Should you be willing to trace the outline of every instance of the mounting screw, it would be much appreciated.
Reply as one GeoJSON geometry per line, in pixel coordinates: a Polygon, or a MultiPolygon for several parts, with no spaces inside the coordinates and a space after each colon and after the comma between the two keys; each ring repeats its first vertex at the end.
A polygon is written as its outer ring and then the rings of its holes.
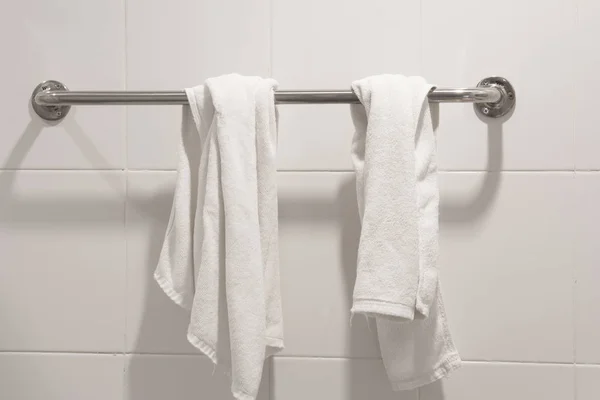
{"type": "Polygon", "coordinates": [[[41,93],[47,93],[51,91],[63,92],[68,90],[63,84],[57,81],[49,80],[37,85],[32,94],[30,100],[31,108],[32,106],[34,112],[41,118],[48,121],[59,121],[65,118],[69,111],[70,106],[66,105],[42,105],[37,103],[36,96],[41,93]]]}
{"type": "Polygon", "coordinates": [[[498,118],[509,114],[515,105],[516,93],[509,81],[501,77],[488,77],[481,80],[477,87],[492,87],[498,90],[499,94],[501,95],[498,101],[490,103],[478,103],[473,106],[478,112],[480,116],[487,118],[498,118]]]}

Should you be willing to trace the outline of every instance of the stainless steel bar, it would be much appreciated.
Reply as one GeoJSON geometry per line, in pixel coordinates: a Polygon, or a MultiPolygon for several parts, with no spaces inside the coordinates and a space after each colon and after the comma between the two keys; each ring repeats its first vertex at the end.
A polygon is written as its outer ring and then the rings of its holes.
{"type": "MultiPolygon", "coordinates": [[[[59,121],[65,118],[72,105],[179,105],[188,103],[184,90],[176,91],[69,91],[63,83],[55,80],[48,80],[37,85],[32,94],[30,102],[35,113],[43,119],[49,121],[59,121]]],[[[506,115],[514,109],[516,98],[514,89],[507,79],[500,77],[487,77],[480,81],[475,88],[434,88],[428,95],[429,101],[435,103],[447,102],[464,103],[475,103],[475,109],[486,117],[497,118],[506,115]]],[[[275,91],[275,102],[279,104],[330,104],[359,103],[358,99],[352,91],[323,91],[301,90],[299,91],[275,91]]]]}
{"type": "MultiPolygon", "coordinates": [[[[35,94],[35,102],[42,106],[95,105],[167,105],[188,104],[187,98],[184,91],[46,91],[35,94]]],[[[501,100],[503,92],[497,87],[492,86],[488,87],[451,89],[447,88],[437,88],[428,93],[429,101],[437,103],[446,102],[495,103],[501,100]]],[[[275,91],[275,101],[279,104],[327,104],[358,103],[358,99],[352,91],[275,91]]]]}

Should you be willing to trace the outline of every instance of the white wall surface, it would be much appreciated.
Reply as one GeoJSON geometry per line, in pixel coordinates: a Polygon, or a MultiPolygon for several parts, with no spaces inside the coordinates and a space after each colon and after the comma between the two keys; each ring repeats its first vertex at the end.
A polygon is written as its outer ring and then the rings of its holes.
{"type": "Polygon", "coordinates": [[[384,72],[424,75],[431,82],[447,87],[474,86],[481,78],[496,74],[510,78],[517,91],[517,108],[508,122],[484,124],[469,105],[442,104],[438,154],[441,168],[441,270],[450,326],[466,366],[445,381],[414,392],[391,393],[380,361],[376,339],[360,317],[348,324],[359,231],[350,149],[352,129],[348,105],[280,106],[279,177],[281,261],[286,350],[267,365],[260,400],[324,400],[398,399],[403,400],[596,400],[600,398],[600,251],[597,242],[600,232],[600,121],[595,94],[600,88],[599,4],[592,0],[506,0],[500,3],[476,0],[302,0],[103,0],[23,0],[6,7],[0,15],[1,74],[3,78],[0,111],[0,400],[146,400],[231,399],[225,376],[212,373],[212,365],[185,341],[186,313],[170,302],[151,278],[171,207],[180,107],[78,107],[61,124],[43,124],[27,107],[31,90],[43,79],[58,79],[73,89],[178,89],[199,84],[208,77],[229,72],[273,76],[286,89],[345,89],[353,79],[384,72]]]}

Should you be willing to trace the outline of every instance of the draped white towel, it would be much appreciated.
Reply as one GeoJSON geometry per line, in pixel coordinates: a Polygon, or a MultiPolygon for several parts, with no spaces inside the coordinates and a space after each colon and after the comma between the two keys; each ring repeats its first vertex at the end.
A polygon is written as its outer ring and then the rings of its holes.
{"type": "Polygon", "coordinates": [[[187,339],[231,376],[233,397],[242,400],[255,400],[259,388],[265,358],[284,348],[278,263],[278,222],[275,156],[277,137],[274,91],[277,85],[275,80],[231,74],[209,79],[202,85],[185,91],[190,105],[184,106],[179,152],[178,174],[171,217],[155,274],[155,279],[169,297],[180,306],[191,310],[187,339]]]}
{"type": "Polygon", "coordinates": [[[362,104],[350,106],[356,131],[352,147],[352,157],[356,173],[358,204],[362,227],[358,255],[357,277],[354,290],[352,314],[360,313],[376,318],[381,353],[388,376],[394,390],[407,390],[427,384],[443,377],[460,366],[460,358],[449,333],[438,283],[437,259],[438,255],[438,213],[439,193],[437,181],[436,148],[436,137],[427,96],[432,87],[422,78],[397,75],[378,75],[354,82],[351,86],[362,104]]]}

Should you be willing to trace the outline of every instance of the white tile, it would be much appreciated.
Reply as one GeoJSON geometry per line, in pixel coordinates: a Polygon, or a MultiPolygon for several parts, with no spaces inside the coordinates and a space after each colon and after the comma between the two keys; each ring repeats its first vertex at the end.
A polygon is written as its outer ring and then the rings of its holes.
{"type": "MultiPolygon", "coordinates": [[[[228,400],[233,399],[230,389],[230,381],[220,367],[215,370],[212,363],[207,357],[199,356],[133,355],[128,357],[125,375],[125,393],[124,400],[162,400],[166,399],[189,400],[203,399],[220,400],[228,400]]],[[[263,369],[263,377],[257,400],[269,400],[269,387],[270,367],[268,361],[263,369]]]]}
{"type": "Polygon", "coordinates": [[[279,208],[280,262],[284,324],[285,349],[283,353],[288,355],[344,357],[380,357],[375,330],[370,331],[364,318],[356,316],[350,326],[350,313],[352,293],[356,276],[356,259],[360,228],[356,200],[354,173],[303,173],[281,172],[279,176],[279,208]]]}
{"type": "Polygon", "coordinates": [[[528,400],[538,399],[551,400],[574,400],[574,375],[572,366],[562,365],[521,364],[505,363],[501,364],[483,363],[465,363],[461,369],[455,372],[447,380],[439,381],[420,389],[420,400],[528,400]]]}
{"type": "Polygon", "coordinates": [[[299,358],[274,358],[272,367],[273,371],[271,400],[292,400],[315,399],[342,400],[376,399],[381,400],[418,400],[418,390],[409,391],[393,392],[381,360],[357,359],[321,359],[299,358]]]}
{"type": "Polygon", "coordinates": [[[575,124],[575,144],[576,168],[581,169],[600,169],[600,137],[598,128],[600,124],[600,115],[597,111],[597,100],[594,95],[600,88],[600,81],[596,78],[600,65],[600,52],[596,51],[597,43],[596,39],[600,33],[600,28],[597,23],[600,16],[600,8],[595,0],[577,0],[578,13],[575,62],[576,113],[575,124]]]}
{"type": "Polygon", "coordinates": [[[127,330],[126,351],[138,353],[185,353],[198,354],[197,350],[188,343],[186,337],[189,313],[178,306],[169,299],[154,281],[153,275],[162,245],[171,209],[176,172],[130,172],[128,174],[128,197],[126,217],[127,235],[127,280],[128,284],[127,305],[127,330]]]}
{"type": "Polygon", "coordinates": [[[122,172],[83,172],[5,171],[0,174],[0,251],[3,261],[0,270],[0,315],[2,330],[0,337],[0,350],[113,352],[123,350],[125,289],[124,178],[122,172]]]}
{"type": "Polygon", "coordinates": [[[0,357],[0,398],[4,399],[25,400],[117,400],[122,399],[123,382],[124,356],[118,355],[34,354],[2,353],[0,357]]]}
{"type": "Polygon", "coordinates": [[[576,391],[577,395],[576,400],[597,400],[600,396],[600,366],[576,366],[576,391]]]}
{"type": "Polygon", "coordinates": [[[573,362],[573,294],[574,178],[572,173],[506,173],[444,173],[441,177],[441,222],[440,257],[441,281],[450,327],[461,356],[467,360],[536,361],[543,362],[573,362]]]}
{"type": "Polygon", "coordinates": [[[5,168],[118,168],[124,166],[125,146],[125,110],[119,107],[73,107],[65,120],[59,124],[45,124],[29,107],[30,95],[37,84],[48,79],[60,80],[72,90],[121,90],[124,86],[124,12],[122,0],[109,0],[97,2],[84,2],[76,0],[59,0],[50,2],[42,0],[33,0],[24,2],[14,2],[10,12],[4,12],[0,19],[0,46],[4,60],[0,65],[0,73],[4,78],[2,91],[7,94],[0,99],[0,105],[3,127],[0,137],[0,165],[5,168]]]}
{"type": "MultiPolygon", "coordinates": [[[[273,6],[273,76],[279,81],[281,89],[330,89],[349,90],[352,81],[374,74],[387,73],[420,74],[421,43],[420,2],[416,0],[403,1],[383,0],[370,1],[366,7],[363,1],[355,0],[322,1],[316,0],[299,1],[289,0],[276,0],[273,6]]],[[[348,105],[320,105],[308,106],[291,105],[280,107],[278,164],[281,170],[351,170],[350,148],[353,132],[352,122],[348,105]]]]}
{"type": "MultiPolygon", "coordinates": [[[[127,52],[128,56],[127,85],[130,90],[178,90],[200,84],[209,77],[234,72],[242,74],[268,76],[270,72],[270,9],[268,0],[259,0],[250,2],[226,1],[200,1],[178,0],[170,2],[167,8],[162,0],[128,0],[127,5],[127,52]]],[[[130,168],[159,169],[175,168],[176,163],[176,138],[180,129],[181,107],[175,106],[135,107],[128,107],[128,163],[130,168]]]]}
{"type": "Polygon", "coordinates": [[[573,135],[574,113],[574,40],[575,2],[571,0],[526,1],[516,0],[503,1],[500,7],[497,3],[474,0],[423,0],[423,74],[430,81],[445,87],[457,87],[474,86],[483,78],[494,75],[503,76],[511,81],[515,88],[517,102],[514,114],[502,127],[498,120],[487,126],[475,114],[471,105],[442,104],[439,141],[441,169],[466,170],[501,169],[515,170],[574,169],[573,135]],[[488,146],[499,157],[502,162],[489,163],[488,146]],[[501,139],[495,141],[487,135],[501,135],[501,139]],[[474,23],[457,23],[457,21],[471,21],[474,23]]]}
{"type": "Polygon", "coordinates": [[[597,210],[600,197],[600,173],[576,173],[577,201],[575,208],[577,213],[575,241],[576,245],[575,294],[575,302],[576,362],[600,363],[600,344],[598,340],[600,336],[600,316],[598,312],[598,304],[600,304],[600,294],[598,290],[598,283],[600,279],[600,255],[598,251],[598,239],[600,235],[600,215],[597,210]]]}

